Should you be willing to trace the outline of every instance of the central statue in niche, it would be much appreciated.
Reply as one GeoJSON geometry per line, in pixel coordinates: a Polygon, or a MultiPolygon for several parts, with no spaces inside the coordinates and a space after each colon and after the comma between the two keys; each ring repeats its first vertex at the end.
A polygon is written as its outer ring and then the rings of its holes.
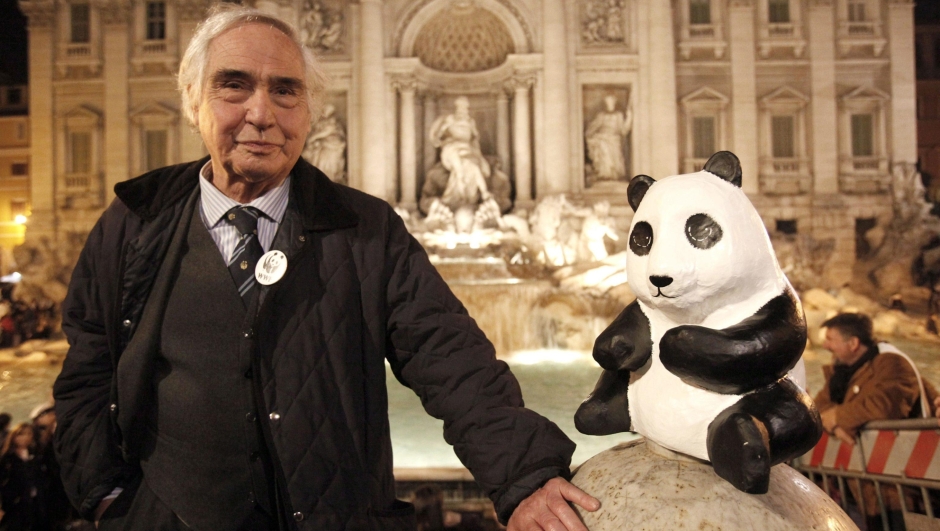
{"type": "Polygon", "coordinates": [[[463,95],[454,99],[454,112],[437,118],[431,125],[428,135],[430,143],[440,150],[439,163],[429,170],[422,190],[420,202],[421,210],[431,218],[446,222],[459,212],[464,214],[457,219],[466,219],[468,223],[461,223],[454,229],[458,232],[468,232],[476,228],[480,228],[489,220],[497,218],[511,207],[510,193],[511,187],[508,178],[499,168],[499,162],[493,158],[484,156],[480,146],[480,136],[476,122],[470,114],[469,99],[463,95]],[[472,214],[474,224],[470,224],[468,214],[472,214]]]}

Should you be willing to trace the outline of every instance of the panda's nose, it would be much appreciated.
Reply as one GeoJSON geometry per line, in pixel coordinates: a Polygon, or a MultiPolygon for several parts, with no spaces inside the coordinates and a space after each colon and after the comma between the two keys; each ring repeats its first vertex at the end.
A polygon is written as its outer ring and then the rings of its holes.
{"type": "Polygon", "coordinates": [[[655,286],[659,288],[665,287],[669,285],[673,282],[673,278],[668,276],[654,276],[649,277],[651,283],[655,286]]]}

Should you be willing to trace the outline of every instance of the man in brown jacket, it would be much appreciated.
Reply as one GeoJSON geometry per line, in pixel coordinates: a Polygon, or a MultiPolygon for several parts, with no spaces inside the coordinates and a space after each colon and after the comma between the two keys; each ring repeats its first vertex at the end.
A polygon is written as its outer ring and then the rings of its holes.
{"type": "MultiPolygon", "coordinates": [[[[864,314],[846,313],[837,315],[822,324],[826,329],[826,339],[823,346],[832,352],[834,364],[823,367],[826,385],[814,398],[825,430],[846,443],[853,444],[860,428],[871,420],[902,419],[922,416],[922,410],[929,409],[938,393],[930,383],[920,378],[915,366],[902,352],[889,343],[874,341],[872,320],[864,314]]],[[[869,530],[883,528],[874,486],[866,481],[861,488],[869,530]]],[[[896,488],[882,488],[884,502],[889,514],[892,530],[905,529],[896,488]]],[[[854,496],[859,497],[859,482],[850,482],[854,496]]]]}

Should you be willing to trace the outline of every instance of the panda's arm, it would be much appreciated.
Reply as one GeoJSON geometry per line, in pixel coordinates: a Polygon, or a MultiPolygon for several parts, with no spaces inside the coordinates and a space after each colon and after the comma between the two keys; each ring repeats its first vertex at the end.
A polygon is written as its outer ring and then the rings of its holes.
{"type": "Polygon", "coordinates": [[[635,301],[624,309],[621,313],[598,337],[594,345],[593,356],[600,366],[607,370],[613,371],[624,370],[635,371],[644,365],[651,356],[652,346],[650,324],[648,319],[641,309],[638,302],[635,301]]]}
{"type": "Polygon", "coordinates": [[[754,315],[734,326],[720,330],[697,326],[679,326],[668,331],[660,340],[660,359],[666,368],[687,383],[725,394],[739,394],[766,385],[783,377],[798,361],[804,349],[806,341],[805,321],[798,307],[798,302],[788,290],[771,300],[754,315]]]}

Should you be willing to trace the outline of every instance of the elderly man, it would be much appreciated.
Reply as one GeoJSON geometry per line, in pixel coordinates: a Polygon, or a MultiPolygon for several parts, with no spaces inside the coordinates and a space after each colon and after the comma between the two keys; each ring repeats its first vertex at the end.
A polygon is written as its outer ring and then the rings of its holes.
{"type": "Polygon", "coordinates": [[[291,27],[280,20],[249,8],[231,6],[215,11],[197,31],[180,65],[182,108],[201,134],[211,156],[196,162],[157,170],[115,186],[116,199],[92,230],[75,270],[62,314],[71,347],[54,390],[59,424],[55,444],[71,501],[104,529],[306,530],[413,529],[413,508],[395,499],[385,383],[386,359],[397,377],[417,393],[429,413],[445,421],[445,437],[494,502],[498,514],[513,529],[584,529],[567,499],[593,511],[599,503],[564,480],[574,446],[554,424],[524,408],[517,382],[392,210],[386,203],[335,183],[299,157],[324,85],[318,67],[291,27]]]}
{"type": "MultiPolygon", "coordinates": [[[[924,416],[924,409],[928,415],[937,392],[929,382],[921,378],[914,363],[890,343],[874,341],[872,320],[865,314],[845,313],[835,316],[823,323],[826,330],[825,348],[833,354],[834,364],[823,368],[826,384],[815,398],[825,430],[843,441],[853,445],[860,428],[871,420],[899,419],[924,416]]],[[[882,529],[882,524],[876,492],[873,483],[849,482],[855,496],[864,500],[868,529],[882,529]]],[[[895,488],[883,486],[882,492],[892,529],[904,529],[899,497],[895,488]]]]}

